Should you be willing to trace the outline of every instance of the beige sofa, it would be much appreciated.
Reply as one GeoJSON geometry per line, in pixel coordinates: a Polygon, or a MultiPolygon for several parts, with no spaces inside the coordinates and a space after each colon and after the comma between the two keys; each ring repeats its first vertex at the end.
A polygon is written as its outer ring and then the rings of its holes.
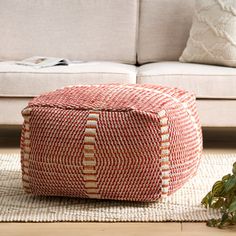
{"type": "Polygon", "coordinates": [[[21,124],[22,120],[20,112],[30,99],[42,93],[69,85],[86,84],[117,83],[152,83],[183,88],[195,92],[202,124],[208,127],[227,127],[236,126],[236,69],[224,67],[207,65],[180,63],[178,59],[186,45],[192,20],[194,0],[44,0],[40,1],[32,0],[0,0],[0,10],[1,14],[0,21],[0,111],[0,125],[16,125],[21,124]],[[35,56],[48,56],[63,57],[72,60],[81,60],[85,63],[76,63],[66,66],[38,69],[16,65],[10,61],[35,56]]]}

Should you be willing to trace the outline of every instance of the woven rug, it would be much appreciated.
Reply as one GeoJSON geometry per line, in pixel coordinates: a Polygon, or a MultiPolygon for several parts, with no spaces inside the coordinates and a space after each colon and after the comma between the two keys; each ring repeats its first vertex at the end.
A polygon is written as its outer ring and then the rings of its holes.
{"type": "Polygon", "coordinates": [[[160,202],[152,203],[124,202],[120,201],[96,200],[82,199],[59,197],[36,197],[25,194],[22,188],[20,165],[20,156],[15,153],[10,155],[0,155],[0,221],[4,222],[15,221],[47,222],[62,221],[88,221],[111,222],[128,222],[132,221],[137,222],[179,221],[205,221],[210,218],[220,216],[219,211],[209,211],[202,207],[200,203],[205,194],[211,189],[212,184],[224,175],[231,172],[233,162],[236,161],[236,154],[224,155],[204,155],[197,175],[192,179],[173,195],[165,199],[160,202]]]}

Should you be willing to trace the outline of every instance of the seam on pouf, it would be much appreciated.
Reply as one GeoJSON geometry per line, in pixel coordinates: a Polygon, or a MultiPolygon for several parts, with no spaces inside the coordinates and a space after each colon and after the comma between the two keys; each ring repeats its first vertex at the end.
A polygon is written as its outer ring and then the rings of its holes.
{"type": "Polygon", "coordinates": [[[30,191],[29,170],[29,163],[31,147],[30,142],[30,118],[32,109],[30,108],[26,108],[28,109],[24,109],[22,113],[24,120],[24,122],[22,134],[22,149],[21,147],[22,153],[22,174],[23,186],[26,192],[28,193],[32,192],[30,191]]]}
{"type": "Polygon", "coordinates": [[[84,141],[83,152],[83,172],[84,186],[86,191],[87,197],[92,198],[100,198],[100,195],[98,187],[97,178],[97,162],[95,152],[96,133],[97,125],[97,120],[98,122],[100,112],[98,111],[89,111],[89,113],[86,124],[84,141]]]}
{"type": "Polygon", "coordinates": [[[164,110],[160,110],[162,111],[158,112],[158,115],[160,119],[160,132],[161,140],[160,147],[161,167],[162,193],[161,192],[162,196],[163,197],[167,196],[169,191],[170,173],[170,165],[169,156],[170,152],[169,148],[170,146],[169,137],[169,133],[168,118],[166,115],[166,111],[164,110]]]}

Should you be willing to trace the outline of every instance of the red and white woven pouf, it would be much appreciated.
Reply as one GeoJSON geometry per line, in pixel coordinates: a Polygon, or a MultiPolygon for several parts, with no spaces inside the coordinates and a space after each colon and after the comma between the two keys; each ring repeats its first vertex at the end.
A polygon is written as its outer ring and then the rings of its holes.
{"type": "Polygon", "coordinates": [[[160,198],[171,194],[181,187],[189,178],[195,174],[201,157],[202,145],[202,134],[194,95],[180,89],[149,85],[92,85],[90,86],[81,86],[69,87],[45,94],[33,99],[22,112],[24,119],[21,142],[21,157],[23,177],[23,186],[27,192],[37,195],[74,196],[72,197],[110,199],[140,201],[154,201],[160,198]]]}

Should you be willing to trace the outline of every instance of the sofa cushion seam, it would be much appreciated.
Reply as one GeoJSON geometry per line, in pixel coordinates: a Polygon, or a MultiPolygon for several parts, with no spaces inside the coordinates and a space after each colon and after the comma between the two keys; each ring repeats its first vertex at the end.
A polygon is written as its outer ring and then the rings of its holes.
{"type": "Polygon", "coordinates": [[[216,74],[212,75],[208,75],[196,74],[198,75],[194,74],[166,74],[150,75],[146,75],[138,74],[137,77],[153,77],[168,76],[194,76],[192,77],[203,76],[207,77],[210,76],[215,76],[213,77],[218,76],[222,76],[231,77],[235,77],[236,75],[236,74],[234,75],[218,75],[216,74]]]}
{"type": "Polygon", "coordinates": [[[112,74],[123,75],[136,74],[136,72],[119,73],[109,72],[81,72],[75,73],[77,72],[70,73],[72,72],[67,73],[63,72],[58,73],[46,72],[0,72],[0,74],[47,74],[60,75],[64,74],[62,75],[79,74],[112,74]]]}

